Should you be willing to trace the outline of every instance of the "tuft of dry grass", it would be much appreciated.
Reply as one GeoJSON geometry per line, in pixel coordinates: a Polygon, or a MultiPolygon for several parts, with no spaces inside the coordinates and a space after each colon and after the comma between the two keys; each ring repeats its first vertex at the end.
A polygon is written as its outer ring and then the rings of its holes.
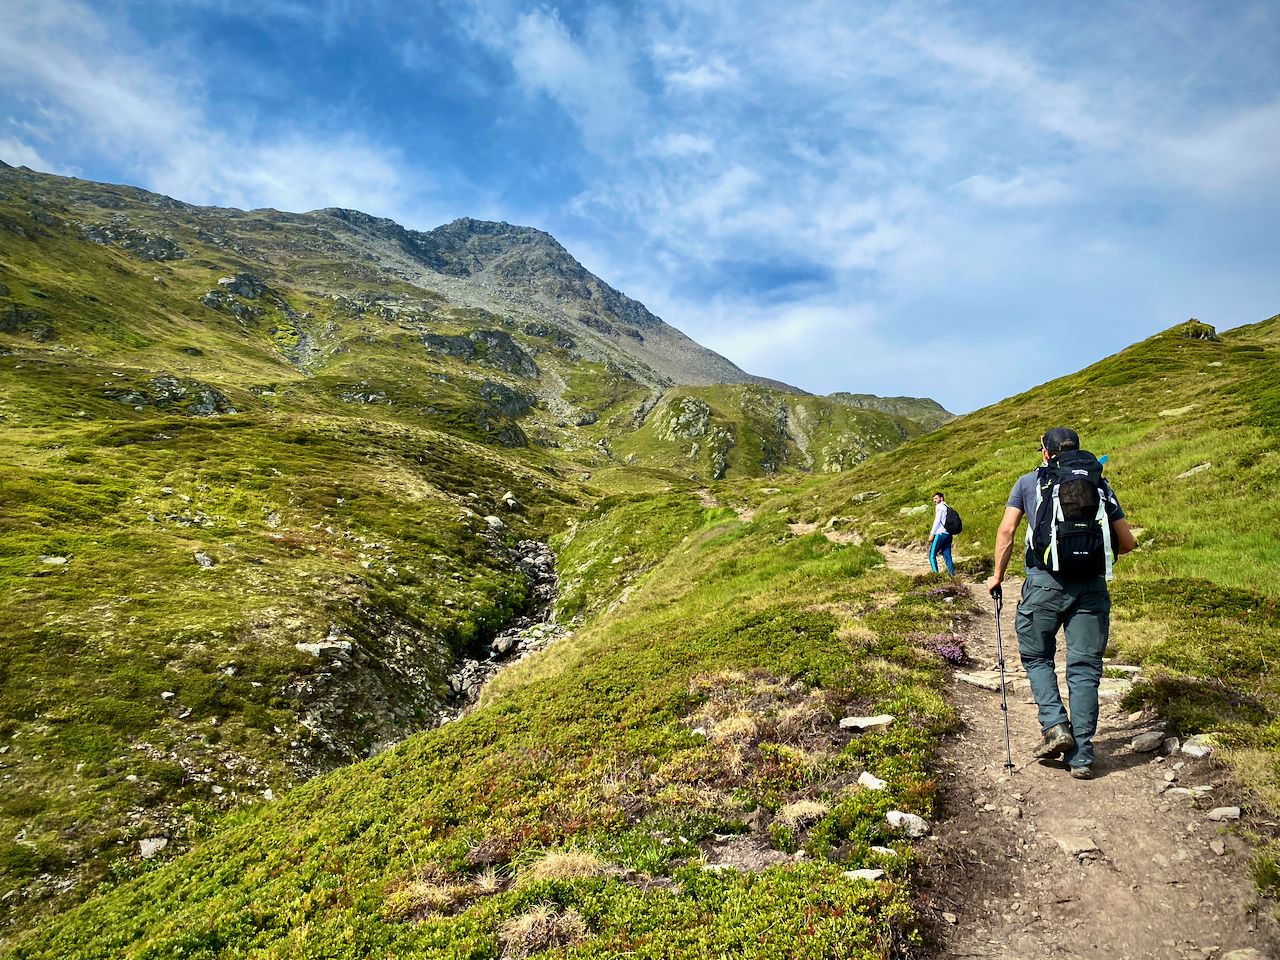
{"type": "Polygon", "coordinates": [[[708,733],[708,738],[713,742],[725,742],[733,744],[748,744],[758,740],[760,724],[757,717],[747,712],[733,714],[719,720],[712,725],[708,733]]]}
{"type": "Polygon", "coordinates": [[[483,896],[493,895],[501,891],[505,884],[505,879],[497,869],[490,867],[476,876],[472,882],[472,886],[476,894],[483,896]]]}
{"type": "Polygon", "coordinates": [[[820,726],[831,719],[824,695],[819,691],[813,691],[806,699],[780,711],[776,720],[777,733],[784,742],[794,743],[812,736],[820,726]]]}
{"type": "Polygon", "coordinates": [[[786,827],[793,830],[802,829],[815,823],[828,813],[830,809],[828,805],[817,801],[809,800],[799,800],[784,806],[779,810],[776,819],[786,827]]]}
{"type": "Polygon", "coordinates": [[[551,904],[543,903],[535,906],[530,910],[503,923],[499,930],[499,940],[502,946],[504,956],[516,960],[523,960],[545,950],[570,947],[579,943],[587,937],[588,929],[585,920],[575,909],[569,908],[561,911],[551,904]]]}
{"type": "Polygon", "coordinates": [[[600,876],[611,872],[613,868],[605,861],[589,852],[577,850],[549,852],[520,871],[519,882],[524,883],[543,880],[558,880],[600,876]]]}

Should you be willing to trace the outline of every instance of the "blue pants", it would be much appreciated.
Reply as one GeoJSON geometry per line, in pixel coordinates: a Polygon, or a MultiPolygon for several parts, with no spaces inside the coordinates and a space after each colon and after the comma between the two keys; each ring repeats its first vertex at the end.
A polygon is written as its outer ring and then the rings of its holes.
{"type": "Polygon", "coordinates": [[[1038,707],[1039,720],[1042,732],[1065,722],[1070,726],[1077,745],[1063,757],[1070,766],[1090,766],[1094,759],[1092,742],[1097,728],[1099,708],[1098,692],[1103,670],[1103,656],[1108,640],[1111,603],[1105,581],[1101,576],[1081,582],[1060,581],[1041,570],[1028,570],[1015,620],[1021,658],[1038,707]],[[1070,699],[1070,719],[1062,702],[1055,667],[1058,629],[1066,635],[1065,677],[1070,699]]]}
{"type": "Polygon", "coordinates": [[[946,532],[941,532],[934,537],[929,550],[929,558],[931,567],[934,572],[938,572],[937,556],[941,554],[943,556],[948,574],[954,576],[954,567],[951,548],[953,538],[951,534],[946,532]]]}

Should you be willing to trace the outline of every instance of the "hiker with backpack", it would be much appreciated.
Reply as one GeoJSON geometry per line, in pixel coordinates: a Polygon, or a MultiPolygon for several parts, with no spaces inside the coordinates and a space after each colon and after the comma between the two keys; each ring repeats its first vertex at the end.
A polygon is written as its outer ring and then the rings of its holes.
{"type": "Polygon", "coordinates": [[[954,535],[962,531],[962,523],[958,513],[946,503],[943,493],[935,492],[933,496],[935,507],[934,522],[930,532],[929,562],[934,573],[939,572],[937,558],[940,553],[943,557],[948,575],[954,576],[954,567],[951,549],[954,535]]]}
{"type": "Polygon", "coordinates": [[[1102,462],[1079,446],[1079,436],[1070,428],[1060,427],[1045,432],[1040,441],[1041,467],[1019,478],[1011,492],[996,538],[994,573],[984,584],[997,602],[1019,524],[1026,515],[1026,576],[1016,618],[1020,655],[1037,704],[1043,739],[1033,752],[1040,758],[1062,757],[1074,779],[1091,779],[1094,760],[1092,743],[1098,720],[1098,694],[1109,630],[1111,604],[1107,587],[1114,558],[1134,550],[1136,542],[1117,498],[1102,474],[1102,462]],[[1070,718],[1063,705],[1054,664],[1058,629],[1064,628],[1066,647],[1065,678],[1069,694],[1070,718]]]}

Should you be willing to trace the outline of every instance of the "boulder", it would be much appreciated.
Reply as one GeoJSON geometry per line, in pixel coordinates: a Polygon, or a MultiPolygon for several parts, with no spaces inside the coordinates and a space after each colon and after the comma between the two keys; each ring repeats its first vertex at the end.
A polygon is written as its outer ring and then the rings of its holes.
{"type": "Polygon", "coordinates": [[[219,287],[226,292],[248,299],[259,299],[267,290],[265,283],[260,278],[248,273],[239,273],[231,277],[223,277],[218,280],[219,287]]]}
{"type": "Polygon", "coordinates": [[[139,853],[142,859],[149,860],[153,858],[166,848],[169,842],[167,838],[162,837],[142,839],[139,843],[139,853]]]}
{"type": "Polygon", "coordinates": [[[888,782],[876,777],[866,770],[859,775],[857,783],[866,789],[875,790],[883,790],[888,786],[888,782]]]}
{"type": "Polygon", "coordinates": [[[1212,734],[1200,734],[1188,738],[1181,746],[1181,753],[1194,758],[1204,758],[1211,755],[1216,744],[1212,734]]]}
{"type": "Polygon", "coordinates": [[[506,524],[499,517],[492,515],[488,515],[483,518],[485,523],[493,530],[501,530],[505,528],[506,524]]]}
{"type": "Polygon", "coordinates": [[[1160,731],[1149,731],[1138,735],[1130,741],[1130,748],[1136,752],[1143,753],[1154,752],[1161,748],[1165,740],[1165,734],[1160,731]]]}
{"type": "Polygon", "coordinates": [[[1073,857],[1084,858],[1100,854],[1100,849],[1092,839],[1086,836],[1070,836],[1057,838],[1057,842],[1064,852],[1073,857]]]}
{"type": "Polygon", "coordinates": [[[887,822],[896,829],[902,829],[909,838],[919,838],[929,834],[930,826],[926,820],[916,815],[896,810],[891,810],[886,815],[887,822]]]}
{"type": "Polygon", "coordinates": [[[321,641],[315,642],[304,642],[295,644],[295,649],[318,658],[325,658],[337,655],[349,655],[353,647],[352,643],[347,640],[336,639],[331,636],[321,641]]]}

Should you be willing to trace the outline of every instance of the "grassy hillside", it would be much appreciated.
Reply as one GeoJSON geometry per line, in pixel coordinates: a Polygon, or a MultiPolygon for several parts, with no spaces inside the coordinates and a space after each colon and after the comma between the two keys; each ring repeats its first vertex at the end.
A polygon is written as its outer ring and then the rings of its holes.
{"type": "MultiPolygon", "coordinates": [[[[579,956],[739,955],[761,957],[885,956],[914,935],[909,897],[910,843],[884,819],[890,808],[929,815],[934,788],[928,769],[932,740],[952,719],[938,692],[944,664],[913,638],[949,627],[956,607],[929,583],[919,587],[881,568],[875,550],[790,535],[780,516],[742,524],[730,511],[702,508],[686,493],[598,505],[563,548],[562,561],[577,567],[634,544],[660,560],[631,581],[627,602],[589,620],[574,636],[512,670],[471,715],[336,774],[314,780],[265,808],[243,812],[193,853],[118,887],[27,938],[14,957],[368,956],[371,952],[444,957],[518,955],[560,942],[579,956]],[[776,865],[759,874],[704,869],[703,863],[734,849],[763,851],[776,865]],[[835,723],[844,714],[883,712],[899,718],[887,731],[850,736],[835,723]],[[842,870],[886,869],[889,883],[848,879],[842,870]],[[868,790],[855,784],[864,768],[889,782],[887,790],[868,790]]],[[[599,600],[617,599],[620,585],[595,584],[599,600]]]]}
{"type": "MultiPolygon", "coordinates": [[[[1214,733],[1259,808],[1272,818],[1280,813],[1280,502],[1280,380],[1280,316],[1205,340],[1201,323],[1181,324],[1092,366],[962,418],[862,465],[833,484],[800,480],[801,494],[762,496],[747,485],[739,498],[766,511],[782,509],[821,526],[832,518],[878,542],[911,543],[922,549],[931,518],[930,494],[940,488],[965,519],[965,529],[954,548],[971,574],[989,570],[995,531],[1015,478],[1038,465],[1038,437],[1049,427],[1065,424],[1076,427],[1086,448],[1110,457],[1106,470],[1137,534],[1139,549],[1118,563],[1112,636],[1113,653],[1145,667],[1149,681],[1135,688],[1130,702],[1154,704],[1166,716],[1173,734],[1214,733]]],[[[1275,848],[1267,848],[1259,860],[1259,879],[1274,892],[1280,892],[1275,848]]]]}
{"type": "MultiPolygon", "coordinates": [[[[512,551],[521,539],[547,540],[604,493],[683,490],[701,470],[662,448],[626,443],[668,388],[654,373],[596,336],[445,275],[409,272],[378,226],[369,242],[335,218],[197,208],[142,191],[0,168],[0,497],[0,593],[6,613],[0,627],[0,886],[7,923],[18,928],[83,897],[100,882],[145,867],[142,842],[167,841],[161,859],[184,850],[222,814],[431,727],[454,708],[446,679],[464,657],[485,657],[487,641],[528,607],[529,582],[512,551]]],[[[805,466],[795,436],[780,438],[776,462],[767,460],[755,409],[790,410],[768,389],[707,387],[717,406],[717,426],[732,435],[732,474],[805,466]]],[[[820,436],[823,458],[855,460],[909,432],[844,429],[858,419],[846,417],[820,436]]]]}

